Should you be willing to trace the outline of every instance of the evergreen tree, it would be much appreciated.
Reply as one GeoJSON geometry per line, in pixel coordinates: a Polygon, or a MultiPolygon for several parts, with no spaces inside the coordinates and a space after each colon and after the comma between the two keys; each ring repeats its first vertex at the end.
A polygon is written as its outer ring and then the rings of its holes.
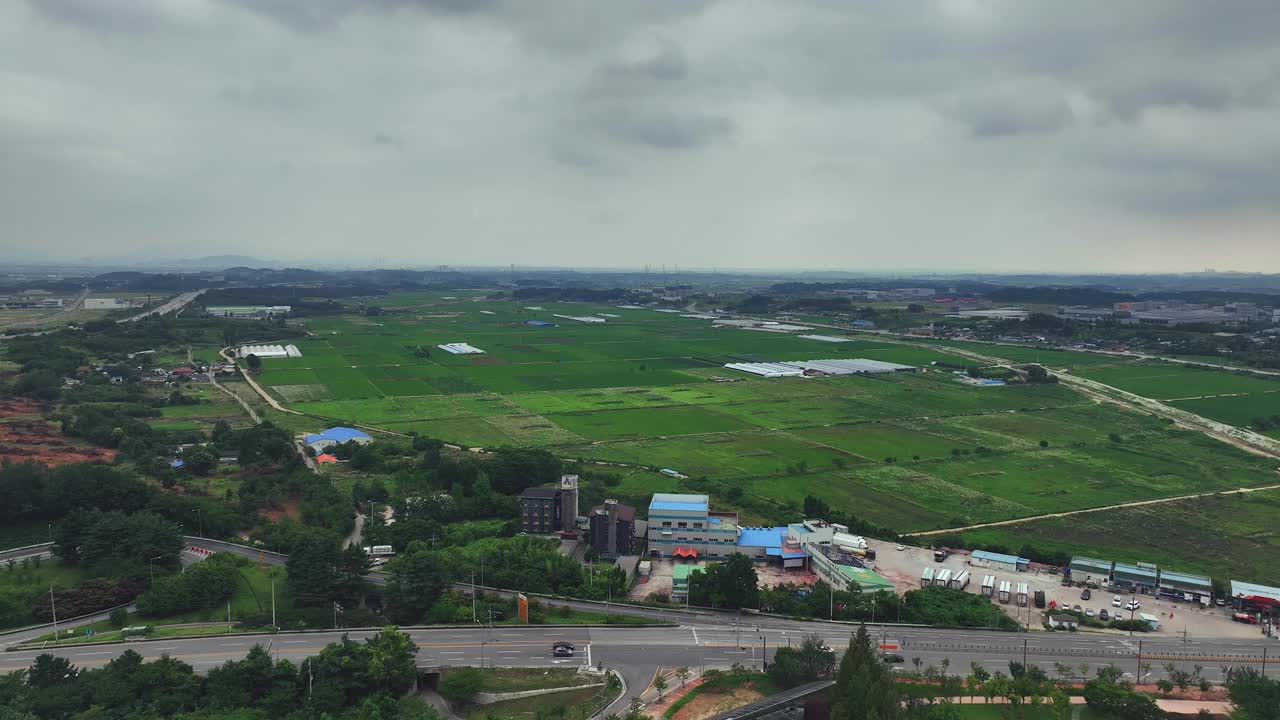
{"type": "Polygon", "coordinates": [[[893,678],[879,656],[866,627],[862,624],[852,639],[840,663],[832,696],[832,720],[894,720],[900,716],[900,697],[893,678]]]}

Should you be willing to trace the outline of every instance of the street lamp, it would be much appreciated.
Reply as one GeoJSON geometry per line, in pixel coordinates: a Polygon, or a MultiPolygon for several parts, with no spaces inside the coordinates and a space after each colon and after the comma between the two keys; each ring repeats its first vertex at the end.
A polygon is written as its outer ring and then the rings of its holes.
{"type": "Polygon", "coordinates": [[[163,556],[156,556],[149,559],[150,576],[151,584],[154,585],[154,561],[158,559],[163,559],[163,556]]]}
{"type": "Polygon", "coordinates": [[[202,519],[199,508],[194,508],[193,511],[196,514],[198,523],[198,537],[203,538],[202,525],[202,519]]]}

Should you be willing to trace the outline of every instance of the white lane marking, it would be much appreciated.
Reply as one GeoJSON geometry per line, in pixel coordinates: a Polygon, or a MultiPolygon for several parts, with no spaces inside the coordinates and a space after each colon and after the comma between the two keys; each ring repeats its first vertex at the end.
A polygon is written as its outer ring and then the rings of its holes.
{"type": "Polygon", "coordinates": [[[591,644],[587,643],[587,650],[586,667],[590,668],[592,664],[591,655],[591,644]]]}
{"type": "Polygon", "coordinates": [[[470,638],[473,636],[470,634],[454,634],[449,636],[449,637],[454,638],[470,638]]]}
{"type": "Polygon", "coordinates": [[[305,644],[311,641],[305,640],[289,640],[287,641],[281,641],[281,644],[305,644]]]}
{"type": "Polygon", "coordinates": [[[697,632],[696,627],[690,627],[693,635],[695,645],[700,644],[697,632]]]}
{"type": "Polygon", "coordinates": [[[441,652],[438,654],[443,655],[462,655],[466,653],[459,651],[455,652],[441,652]]]}
{"type": "Polygon", "coordinates": [[[156,650],[161,651],[174,650],[178,648],[175,646],[167,646],[165,647],[159,647],[147,648],[150,650],[156,650]]]}
{"type": "Polygon", "coordinates": [[[100,652],[78,653],[74,655],[77,657],[81,657],[101,655],[109,655],[114,653],[110,651],[102,651],[100,652]]]}
{"type": "Polygon", "coordinates": [[[245,643],[225,643],[220,645],[222,647],[241,647],[245,646],[245,643]]]}
{"type": "Polygon", "coordinates": [[[499,654],[507,655],[518,654],[524,652],[520,650],[510,650],[512,651],[504,650],[499,650],[499,654]]]}

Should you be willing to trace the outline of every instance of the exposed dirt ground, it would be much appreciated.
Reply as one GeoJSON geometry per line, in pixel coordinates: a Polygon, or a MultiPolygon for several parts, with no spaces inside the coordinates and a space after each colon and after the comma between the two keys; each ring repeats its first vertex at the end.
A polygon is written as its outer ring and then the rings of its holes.
{"type": "Polygon", "coordinates": [[[0,462],[13,462],[36,461],[51,467],[63,464],[85,462],[112,462],[117,454],[114,450],[76,445],[63,436],[57,426],[49,423],[40,416],[45,407],[38,403],[24,399],[0,400],[0,462]]]}
{"type": "Polygon", "coordinates": [[[284,501],[280,506],[271,508],[260,508],[257,515],[273,522],[278,522],[284,518],[289,517],[295,520],[301,520],[301,514],[299,502],[297,498],[291,498],[284,501]]]}
{"type": "Polygon", "coordinates": [[[673,720],[703,720],[762,699],[764,695],[752,686],[744,686],[729,690],[714,692],[702,691],[675,714],[673,720]]]}

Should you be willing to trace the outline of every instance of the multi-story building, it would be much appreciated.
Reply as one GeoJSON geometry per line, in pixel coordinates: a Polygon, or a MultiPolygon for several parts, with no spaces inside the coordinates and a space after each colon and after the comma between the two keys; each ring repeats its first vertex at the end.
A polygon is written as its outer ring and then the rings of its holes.
{"type": "Polygon", "coordinates": [[[734,554],[737,548],[739,529],[736,513],[710,512],[708,495],[655,493],[650,503],[648,517],[648,542],[650,555],[654,557],[713,558],[725,558],[734,554]]]}
{"type": "Polygon", "coordinates": [[[633,529],[635,522],[635,509],[610,498],[600,506],[593,508],[589,517],[590,529],[590,544],[600,558],[611,560],[620,556],[632,554],[633,529]]]}
{"type": "Polygon", "coordinates": [[[563,475],[560,480],[558,487],[535,487],[525,489],[521,495],[521,508],[522,528],[525,533],[546,534],[576,531],[578,514],[578,475],[563,475]]]}
{"type": "Polygon", "coordinates": [[[525,489],[521,495],[521,508],[522,528],[524,532],[535,534],[549,534],[561,531],[562,525],[560,490],[556,488],[534,487],[525,489]]]}

